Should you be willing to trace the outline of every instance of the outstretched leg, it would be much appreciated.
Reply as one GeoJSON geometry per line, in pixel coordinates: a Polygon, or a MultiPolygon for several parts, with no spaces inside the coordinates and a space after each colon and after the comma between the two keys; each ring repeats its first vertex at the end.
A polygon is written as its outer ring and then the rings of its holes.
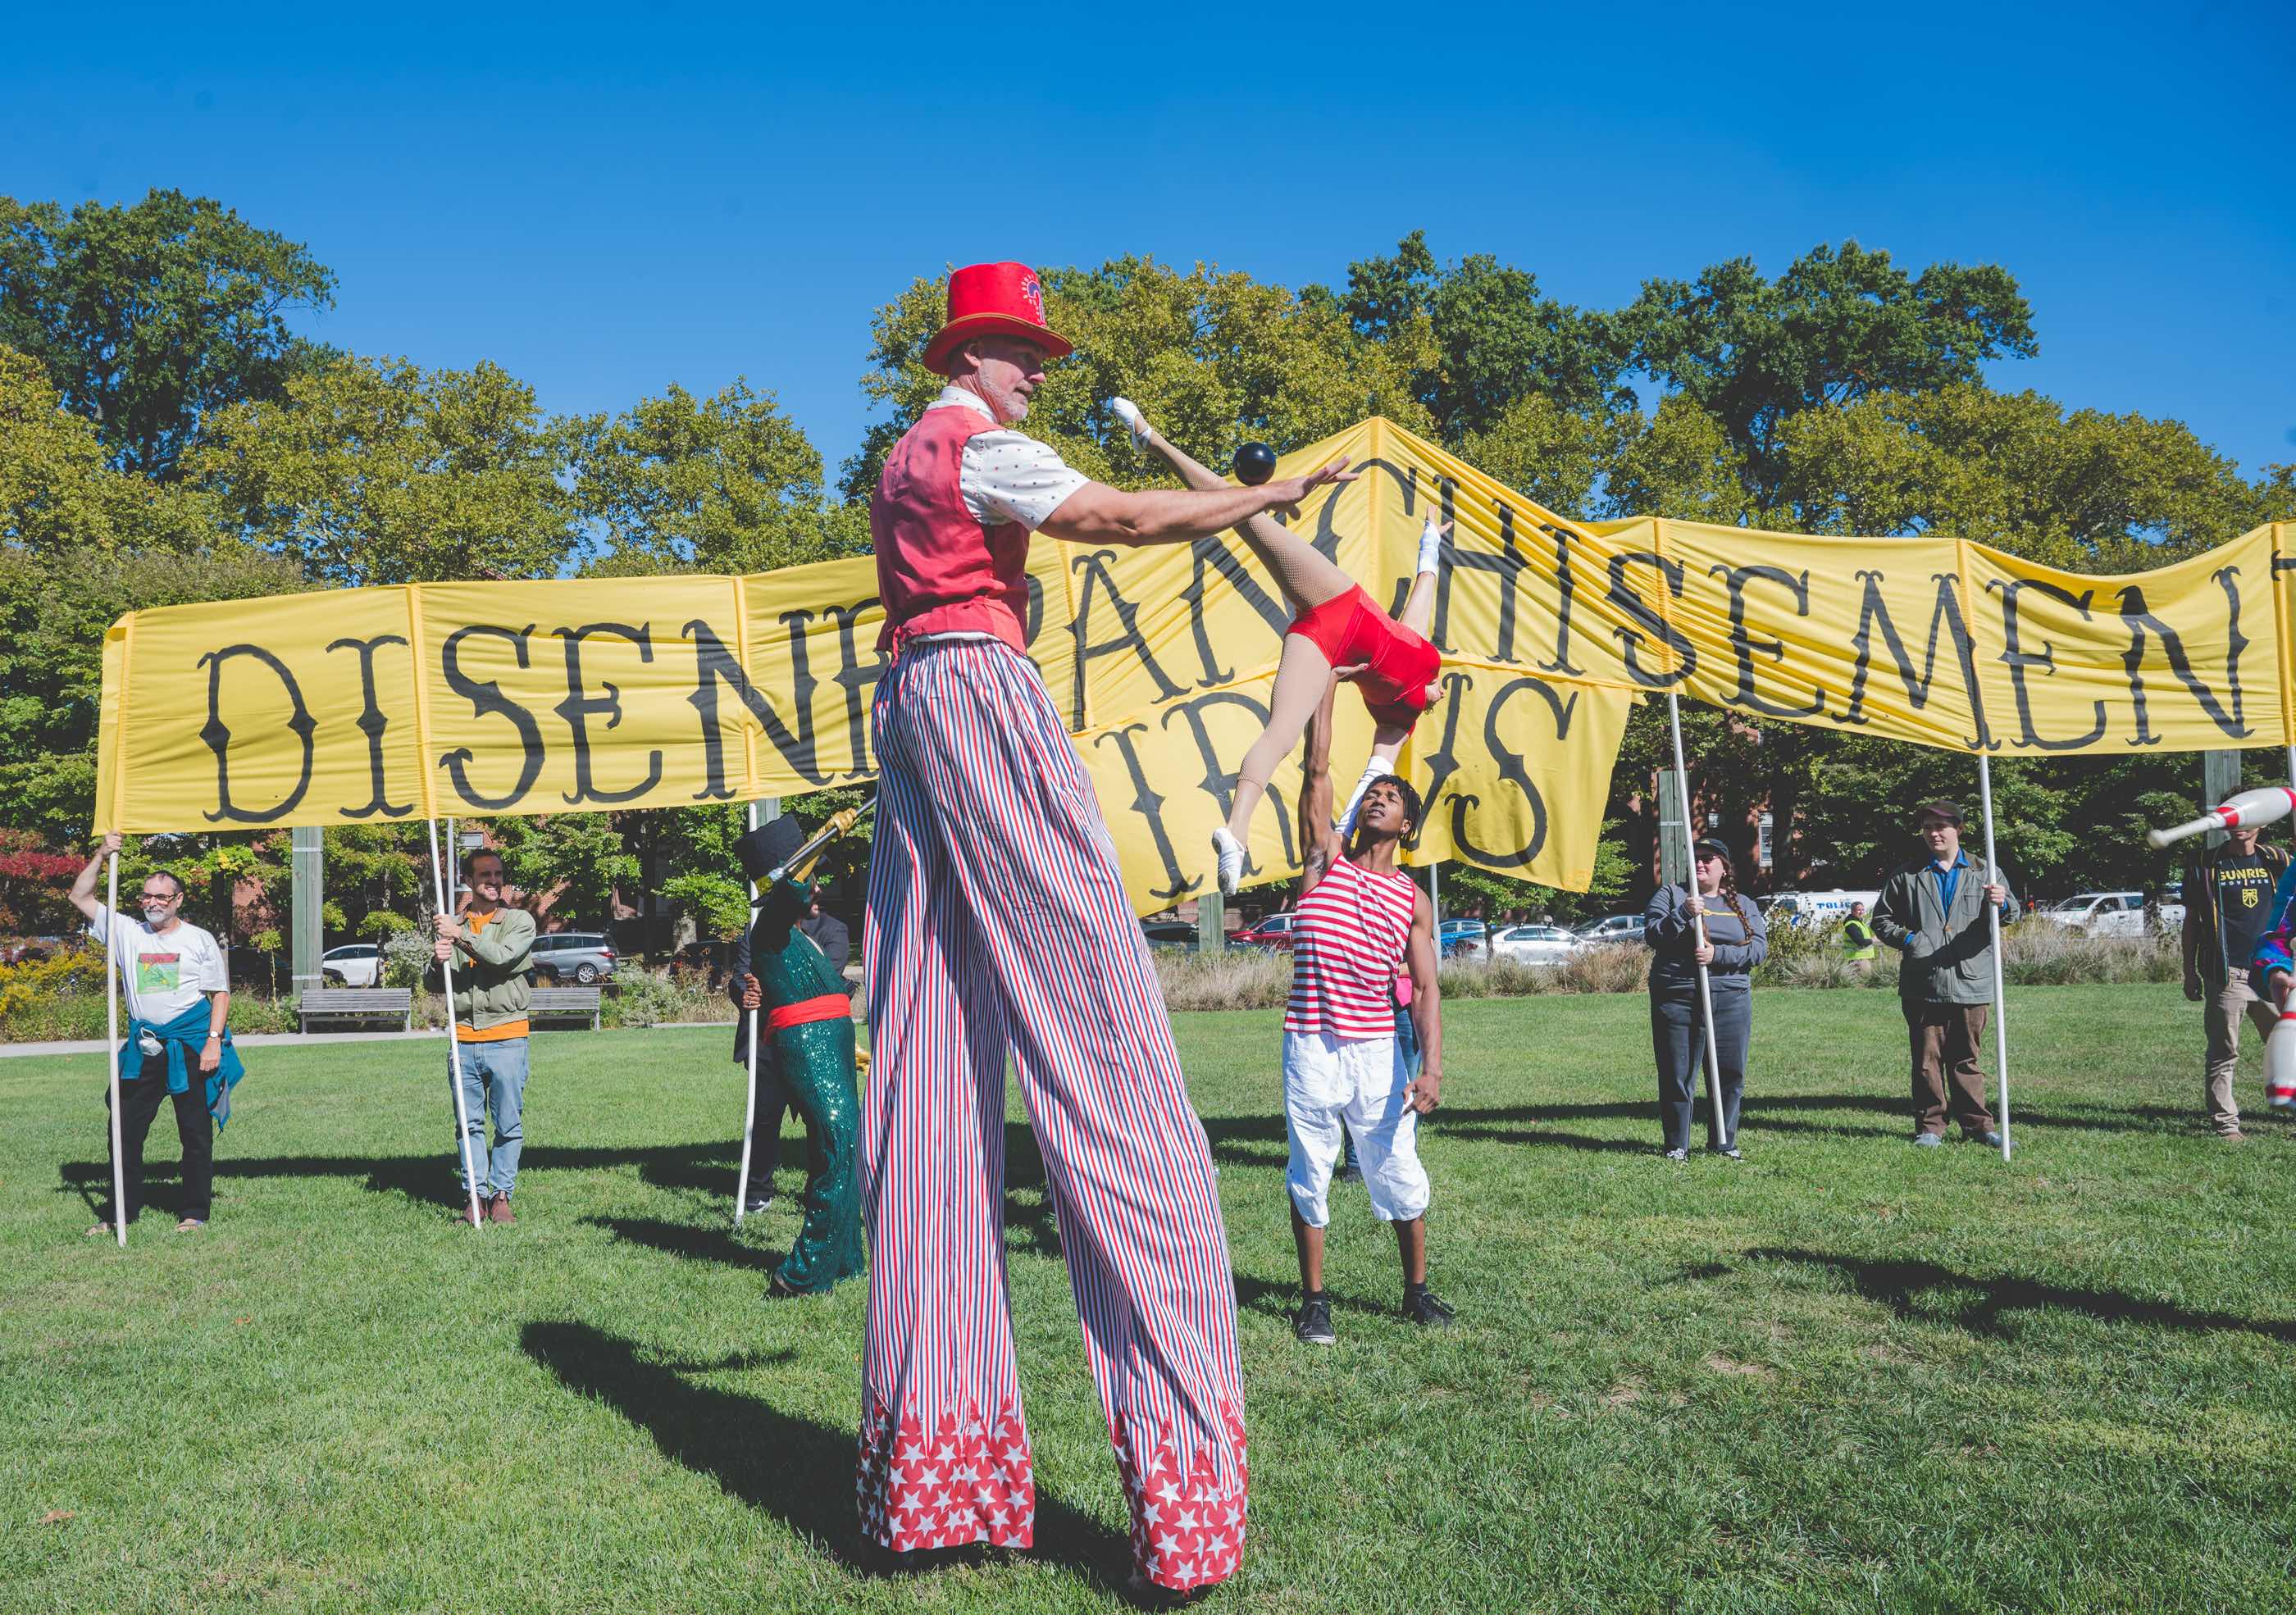
{"type": "Polygon", "coordinates": [[[1332,666],[1322,649],[1305,635],[1287,633],[1270,698],[1270,715],[1267,725],[1242,760],[1227,824],[1215,837],[1222,889],[1233,893],[1240,874],[1251,820],[1278,764],[1295,748],[1331,682],[1332,666]]]}

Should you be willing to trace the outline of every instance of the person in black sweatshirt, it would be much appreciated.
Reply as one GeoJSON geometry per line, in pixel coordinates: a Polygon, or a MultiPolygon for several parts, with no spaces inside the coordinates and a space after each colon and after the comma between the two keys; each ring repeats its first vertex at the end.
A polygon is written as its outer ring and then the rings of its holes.
{"type": "Polygon", "coordinates": [[[1738,1160],[1737,1127],[1751,1031],[1750,971],[1767,957],[1767,928],[1759,910],[1737,892],[1728,848],[1719,840],[1702,839],[1693,845],[1694,882],[1661,887],[1646,904],[1644,939],[1654,954],[1648,985],[1664,1150],[1669,1160],[1686,1160],[1693,1108],[1702,1087],[1705,1046],[1697,980],[1697,963],[1708,965],[1724,1113],[1710,1131],[1713,1147],[1732,1160],[1738,1160]],[[1708,941],[1700,944],[1695,919],[1703,914],[1708,941]]]}

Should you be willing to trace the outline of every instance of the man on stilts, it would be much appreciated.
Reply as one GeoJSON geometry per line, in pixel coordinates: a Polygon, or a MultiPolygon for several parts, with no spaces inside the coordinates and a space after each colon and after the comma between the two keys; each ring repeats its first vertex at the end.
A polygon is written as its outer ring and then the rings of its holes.
{"type": "MultiPolygon", "coordinates": [[[[821,1292],[865,1268],[855,1152],[859,1111],[856,1071],[856,1043],[846,983],[818,947],[797,929],[813,903],[813,884],[788,868],[803,839],[799,821],[786,814],[745,833],[735,844],[744,872],[759,889],[752,925],[735,945],[732,979],[744,1011],[763,1011],[759,1068],[761,1086],[771,1072],[775,1091],[798,1111],[808,1137],[808,1175],[801,1228],[771,1281],[772,1293],[783,1297],[821,1292]]],[[[734,1062],[746,1065],[750,1031],[756,1015],[737,1015],[734,1062]]],[[[755,1125],[778,1132],[782,1105],[759,1108],[755,1125]]],[[[760,1153],[769,1162],[778,1153],[769,1144],[760,1153]]]]}
{"type": "Polygon", "coordinates": [[[863,1193],[873,1252],[857,1494],[865,1534],[892,1551],[1032,1543],[1035,1491],[1014,1358],[1002,1233],[1006,1057],[1015,1055],[1131,1517],[1136,1575],[1175,1592],[1219,1583],[1236,1569],[1243,1532],[1247,1470],[1232,1277],[1206,1139],[1188,1101],[1157,981],[1090,782],[1026,648],[1027,552],[1031,530],[1093,544],[1188,543],[1345,479],[1344,462],[1257,488],[1124,493],[1089,481],[1013,427],[1065,340],[1046,326],[1036,273],[1010,263],[971,266],[951,276],[947,320],[923,360],[951,382],[889,455],[871,510],[890,666],[877,687],[873,720],[881,786],[864,939],[873,1075],[863,1119],[863,1193]]]}

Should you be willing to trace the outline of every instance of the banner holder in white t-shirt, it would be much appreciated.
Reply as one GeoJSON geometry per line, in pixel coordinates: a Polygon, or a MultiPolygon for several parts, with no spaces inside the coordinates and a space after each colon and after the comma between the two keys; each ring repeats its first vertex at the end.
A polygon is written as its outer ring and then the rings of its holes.
{"type": "Polygon", "coordinates": [[[119,984],[117,970],[117,932],[119,926],[119,855],[116,850],[107,857],[107,907],[105,926],[107,1000],[111,1149],[112,1177],[112,1220],[118,1245],[124,1250],[127,1244],[122,1136],[119,1005],[119,984]]]}
{"type": "MultiPolygon", "coordinates": [[[[474,1226],[482,1226],[485,1220],[480,1212],[465,1101],[460,1045],[453,1011],[452,949],[451,944],[441,964],[446,1004],[453,1093],[460,1158],[464,1171],[471,1220],[474,1226]]],[[[449,914],[438,819],[426,820],[438,912],[442,915],[449,914]]]]}

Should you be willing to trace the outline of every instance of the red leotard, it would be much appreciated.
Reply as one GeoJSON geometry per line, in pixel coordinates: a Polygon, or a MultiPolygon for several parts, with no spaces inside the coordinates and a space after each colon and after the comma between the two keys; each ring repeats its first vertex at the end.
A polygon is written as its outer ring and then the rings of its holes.
{"type": "Polygon", "coordinates": [[[1428,687],[1439,672],[1439,654],[1427,639],[1395,622],[1358,586],[1300,615],[1286,631],[1304,636],[1318,647],[1335,668],[1368,663],[1367,670],[1356,680],[1368,711],[1378,724],[1409,729],[1429,704],[1428,687]]]}

